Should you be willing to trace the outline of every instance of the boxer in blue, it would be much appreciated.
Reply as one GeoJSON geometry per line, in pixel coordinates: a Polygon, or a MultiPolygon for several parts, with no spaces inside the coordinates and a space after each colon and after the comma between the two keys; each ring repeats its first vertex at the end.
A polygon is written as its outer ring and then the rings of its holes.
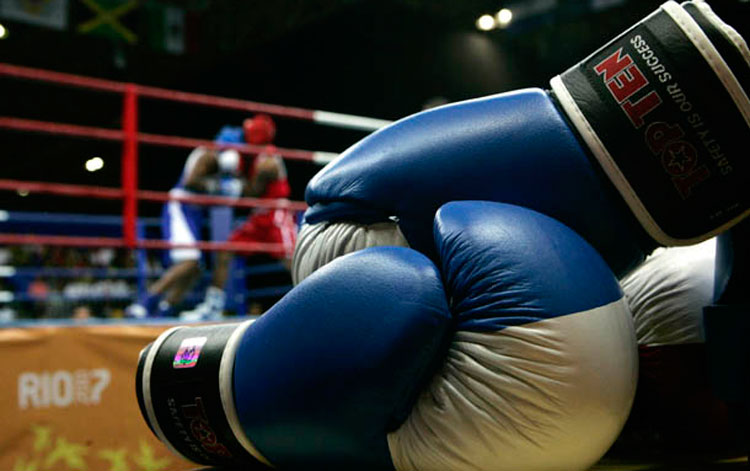
{"type": "MultiPolygon", "coordinates": [[[[241,155],[234,149],[216,150],[200,147],[193,150],[187,158],[182,172],[177,184],[170,191],[170,195],[176,197],[203,194],[236,197],[241,195],[245,185],[241,176],[241,155]]],[[[127,308],[127,315],[139,318],[149,316],[167,316],[173,314],[172,309],[182,300],[199,276],[201,263],[201,251],[194,247],[178,247],[169,250],[168,256],[171,266],[158,280],[149,287],[146,296],[127,308]]],[[[162,230],[163,238],[173,244],[188,245],[201,240],[201,229],[206,207],[182,202],[178,200],[172,200],[164,204],[162,215],[162,230]]],[[[224,127],[215,140],[220,143],[239,143],[232,127],[224,127]]]]}

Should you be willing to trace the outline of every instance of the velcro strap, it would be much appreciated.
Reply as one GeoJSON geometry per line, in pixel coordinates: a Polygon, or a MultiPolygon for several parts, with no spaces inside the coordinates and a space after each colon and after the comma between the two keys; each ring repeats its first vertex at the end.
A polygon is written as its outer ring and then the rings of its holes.
{"type": "Polygon", "coordinates": [[[746,148],[750,127],[750,81],[750,54],[744,41],[733,29],[725,24],[704,4],[666,2],[656,11],[583,61],[551,81],[554,94],[576,129],[644,227],[655,240],[665,245],[693,244],[726,230],[750,214],[750,163],[746,148]]]}

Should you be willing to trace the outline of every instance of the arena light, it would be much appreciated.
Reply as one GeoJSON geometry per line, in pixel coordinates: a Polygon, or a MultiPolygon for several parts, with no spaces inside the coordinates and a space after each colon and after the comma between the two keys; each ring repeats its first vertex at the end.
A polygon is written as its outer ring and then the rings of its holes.
{"type": "Polygon", "coordinates": [[[18,191],[17,189],[17,194],[22,197],[25,197],[29,195],[29,191],[25,189],[19,189],[18,191]]]}
{"type": "Polygon", "coordinates": [[[0,24],[0,39],[4,39],[7,38],[8,34],[8,31],[4,25],[0,24]]]}
{"type": "Polygon", "coordinates": [[[496,24],[495,19],[492,15],[486,14],[479,17],[476,21],[476,26],[479,30],[484,31],[489,31],[495,28],[496,24]]]}
{"type": "Polygon", "coordinates": [[[501,27],[507,27],[513,19],[513,14],[511,10],[507,8],[503,8],[497,12],[496,17],[497,24],[501,27]]]}
{"type": "Polygon", "coordinates": [[[94,172],[99,170],[103,168],[104,162],[101,157],[94,157],[86,161],[85,165],[85,169],[90,172],[94,172]]]}

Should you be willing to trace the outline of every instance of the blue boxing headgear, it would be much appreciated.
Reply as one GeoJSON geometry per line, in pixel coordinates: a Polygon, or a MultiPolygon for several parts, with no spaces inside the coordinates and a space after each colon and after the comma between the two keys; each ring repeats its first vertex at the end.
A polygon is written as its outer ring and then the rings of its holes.
{"type": "Polygon", "coordinates": [[[216,136],[214,140],[216,143],[235,144],[244,144],[244,132],[241,126],[234,126],[226,125],[221,128],[219,132],[216,136]]]}
{"type": "MultiPolygon", "coordinates": [[[[218,154],[217,163],[218,163],[220,172],[228,174],[237,174],[241,173],[242,167],[242,158],[237,150],[230,148],[222,151],[218,154]]],[[[219,144],[245,144],[243,127],[226,125],[221,128],[214,141],[219,144]]]]}

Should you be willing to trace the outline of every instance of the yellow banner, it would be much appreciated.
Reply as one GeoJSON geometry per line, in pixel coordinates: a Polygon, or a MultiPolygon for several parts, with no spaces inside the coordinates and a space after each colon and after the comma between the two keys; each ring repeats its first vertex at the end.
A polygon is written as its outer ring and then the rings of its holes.
{"type": "Polygon", "coordinates": [[[173,455],[151,433],[140,413],[135,393],[135,374],[139,351],[169,326],[108,325],[104,326],[83,326],[12,328],[0,330],[0,358],[4,360],[0,405],[2,424],[0,428],[0,470],[19,471],[178,471],[194,469],[199,466],[184,461],[173,455]]]}

